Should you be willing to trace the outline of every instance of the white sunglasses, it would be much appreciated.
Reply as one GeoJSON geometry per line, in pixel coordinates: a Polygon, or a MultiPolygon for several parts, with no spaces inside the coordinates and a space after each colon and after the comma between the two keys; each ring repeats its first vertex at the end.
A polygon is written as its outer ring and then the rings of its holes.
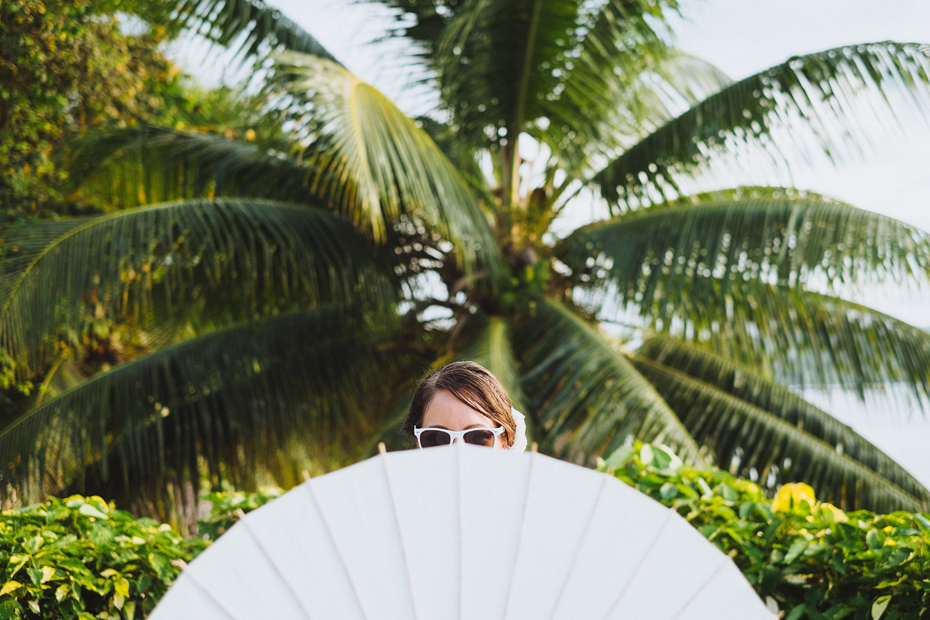
{"type": "Polygon", "coordinates": [[[440,428],[414,428],[414,432],[419,448],[426,448],[452,444],[455,439],[462,439],[465,443],[488,447],[494,447],[497,437],[504,432],[504,426],[493,428],[478,427],[460,431],[452,431],[440,428]]]}

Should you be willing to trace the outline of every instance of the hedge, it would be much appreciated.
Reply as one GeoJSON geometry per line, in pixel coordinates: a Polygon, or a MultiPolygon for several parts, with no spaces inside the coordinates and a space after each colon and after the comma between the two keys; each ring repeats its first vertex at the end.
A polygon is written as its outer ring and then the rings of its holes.
{"type": "Polygon", "coordinates": [[[0,520],[0,618],[107,620],[143,618],[151,611],[181,570],[182,566],[209,544],[199,538],[185,539],[168,525],[149,519],[138,519],[97,497],[72,496],[66,499],[51,499],[42,504],[22,510],[3,512],[0,520]]]}
{"type": "Polygon", "coordinates": [[[664,446],[637,445],[619,449],[598,467],[677,511],[721,550],[731,556],[764,601],[782,611],[786,620],[812,619],[889,620],[930,616],[930,515],[902,512],[880,515],[866,511],[845,513],[832,505],[818,502],[810,486],[803,484],[787,484],[780,488],[774,499],[767,497],[757,485],[719,470],[698,470],[681,466],[680,460],[664,446]]]}
{"type": "MultiPolygon", "coordinates": [[[[883,515],[862,511],[846,513],[829,504],[819,503],[808,485],[788,483],[771,499],[757,485],[719,470],[698,470],[682,466],[680,460],[666,447],[640,444],[622,448],[599,463],[599,467],[678,512],[721,550],[731,556],[761,597],[787,620],[815,619],[890,620],[930,616],[930,515],[901,512],[883,515]]],[[[199,538],[183,538],[168,525],[133,517],[96,497],[55,499],[30,508],[0,514],[0,618],[128,619],[145,617],[178,574],[181,567],[238,520],[239,516],[279,496],[279,490],[256,493],[230,492],[205,496],[214,505],[210,514],[200,521],[199,538]]]]}

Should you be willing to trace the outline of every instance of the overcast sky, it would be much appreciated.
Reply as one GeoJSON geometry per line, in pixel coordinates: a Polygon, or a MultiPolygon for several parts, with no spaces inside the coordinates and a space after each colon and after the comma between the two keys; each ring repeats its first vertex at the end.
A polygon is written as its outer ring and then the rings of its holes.
{"type": "MultiPolygon", "coordinates": [[[[849,44],[889,40],[930,44],[930,0],[682,0],[684,19],[673,22],[679,47],[715,64],[737,80],[795,56],[849,44]]],[[[884,141],[862,160],[844,164],[841,170],[828,165],[797,171],[795,186],[833,196],[855,205],[893,217],[930,231],[930,127],[916,119],[906,134],[884,141]]],[[[402,100],[405,95],[405,73],[389,49],[364,45],[382,33],[386,22],[383,13],[347,0],[272,0],[268,3],[278,7],[312,34],[361,78],[374,84],[391,97],[402,100]]],[[[835,393],[832,400],[813,396],[819,403],[858,430],[930,486],[930,424],[925,417],[904,407],[890,413],[835,393]]],[[[871,306],[922,327],[930,327],[930,298],[926,292],[885,292],[868,302],[871,306]]],[[[181,65],[208,81],[220,73],[216,65],[193,64],[186,53],[181,65]]]]}

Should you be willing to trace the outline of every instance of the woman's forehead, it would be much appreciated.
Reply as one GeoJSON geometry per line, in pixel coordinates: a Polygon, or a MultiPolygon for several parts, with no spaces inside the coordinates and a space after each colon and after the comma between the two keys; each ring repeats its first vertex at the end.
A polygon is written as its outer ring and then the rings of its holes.
{"type": "Polygon", "coordinates": [[[439,427],[451,430],[463,430],[476,427],[490,427],[494,426],[493,422],[485,415],[459,400],[447,390],[440,390],[433,397],[428,404],[424,413],[422,427],[439,427]]]}

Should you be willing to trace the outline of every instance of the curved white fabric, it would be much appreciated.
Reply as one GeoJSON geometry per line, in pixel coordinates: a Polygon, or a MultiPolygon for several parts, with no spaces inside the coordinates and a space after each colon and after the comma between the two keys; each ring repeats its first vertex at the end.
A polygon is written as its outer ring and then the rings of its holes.
{"type": "Polygon", "coordinates": [[[509,450],[521,452],[525,451],[527,447],[526,424],[524,414],[512,407],[512,416],[516,425],[515,437],[514,442],[509,448],[509,450]]]}
{"type": "Polygon", "coordinates": [[[732,561],[706,540],[679,515],[609,475],[539,455],[487,449],[458,443],[451,446],[384,454],[305,483],[245,517],[187,567],[150,617],[154,620],[333,620],[529,619],[774,620],[732,561]]]}

